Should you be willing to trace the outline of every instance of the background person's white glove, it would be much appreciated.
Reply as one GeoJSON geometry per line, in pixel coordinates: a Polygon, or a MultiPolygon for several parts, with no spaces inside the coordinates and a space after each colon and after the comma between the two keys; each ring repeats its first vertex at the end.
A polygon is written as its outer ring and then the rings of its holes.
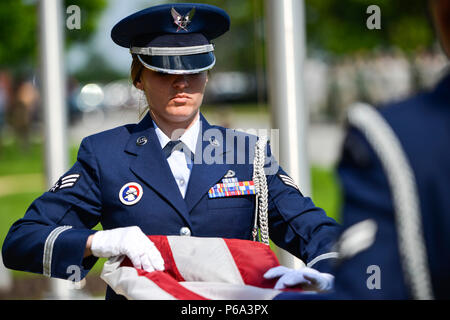
{"type": "Polygon", "coordinates": [[[269,279],[279,278],[274,287],[274,289],[282,289],[293,286],[300,285],[305,290],[322,292],[331,290],[333,286],[334,276],[327,273],[323,273],[311,268],[305,267],[298,269],[293,269],[282,266],[278,266],[268,270],[264,275],[264,278],[269,279]]]}
{"type": "Polygon", "coordinates": [[[92,238],[91,251],[94,256],[107,258],[116,256],[125,255],[129,258],[135,268],[143,269],[148,272],[156,271],[164,271],[164,261],[159,251],[151,240],[143,233],[139,227],[135,226],[120,228],[96,232],[92,238]]]}

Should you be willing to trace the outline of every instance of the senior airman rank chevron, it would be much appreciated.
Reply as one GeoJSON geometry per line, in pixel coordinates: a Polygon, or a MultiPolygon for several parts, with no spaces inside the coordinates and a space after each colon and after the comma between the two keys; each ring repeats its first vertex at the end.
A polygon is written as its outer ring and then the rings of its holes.
{"type": "Polygon", "coordinates": [[[62,189],[67,188],[73,187],[79,179],[80,178],[80,174],[71,174],[69,175],[68,175],[59,179],[55,184],[49,191],[50,192],[55,192],[62,189]]]}
{"type": "Polygon", "coordinates": [[[279,173],[278,176],[284,184],[292,187],[296,189],[301,193],[300,189],[297,185],[292,178],[286,175],[282,174],[279,173]]]}
{"type": "Polygon", "coordinates": [[[208,192],[209,198],[226,197],[233,196],[248,195],[252,195],[256,194],[256,190],[253,181],[242,181],[240,182],[234,182],[220,183],[213,186],[208,192]]]}

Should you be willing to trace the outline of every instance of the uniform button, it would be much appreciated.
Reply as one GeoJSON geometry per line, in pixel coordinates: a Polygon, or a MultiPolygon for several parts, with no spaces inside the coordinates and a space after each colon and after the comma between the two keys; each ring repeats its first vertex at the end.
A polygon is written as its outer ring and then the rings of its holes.
{"type": "Polygon", "coordinates": [[[191,234],[191,230],[187,227],[182,227],[180,230],[180,235],[183,236],[190,236],[191,234]]]}
{"type": "Polygon", "coordinates": [[[138,138],[136,142],[137,145],[140,146],[144,145],[146,144],[148,140],[145,136],[142,136],[138,138]]]}
{"type": "Polygon", "coordinates": [[[179,183],[182,187],[185,183],[185,180],[184,179],[180,179],[179,182],[179,183]]]}

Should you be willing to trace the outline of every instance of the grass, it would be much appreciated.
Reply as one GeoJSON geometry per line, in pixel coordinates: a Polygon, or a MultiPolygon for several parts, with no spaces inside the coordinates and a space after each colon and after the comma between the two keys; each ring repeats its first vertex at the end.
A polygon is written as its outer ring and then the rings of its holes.
{"type": "MultiPolygon", "coordinates": [[[[44,172],[44,149],[42,143],[38,142],[31,142],[26,152],[17,142],[10,142],[5,144],[1,145],[0,156],[0,245],[2,245],[8,231],[12,224],[23,216],[30,204],[46,190],[44,172]]],[[[11,274],[15,277],[28,277],[39,276],[30,273],[13,270],[11,274]]],[[[70,163],[75,163],[78,146],[72,146],[69,151],[70,163]]],[[[94,273],[100,273],[103,263],[107,259],[100,259],[91,271],[94,273]]],[[[95,229],[102,229],[99,224],[95,229]]]]}
{"type": "MultiPolygon", "coordinates": [[[[14,222],[22,217],[27,209],[34,199],[41,195],[45,188],[43,152],[43,148],[41,143],[32,143],[28,151],[26,152],[21,151],[19,146],[15,142],[2,146],[0,154],[0,243],[1,245],[10,227],[14,222]]],[[[316,205],[324,209],[328,215],[339,221],[340,193],[333,170],[324,168],[313,167],[311,171],[312,193],[312,198],[316,205]]],[[[101,259],[96,264],[90,273],[99,274],[105,259],[101,259]]],[[[78,146],[72,146],[70,149],[70,162],[75,163],[78,146]]],[[[33,274],[17,271],[13,271],[13,277],[22,277],[33,276],[33,274]]],[[[98,225],[95,229],[102,229],[98,225]]]]}
{"type": "Polygon", "coordinates": [[[9,141],[8,143],[3,143],[0,147],[0,176],[20,174],[27,174],[43,172],[44,168],[42,143],[31,143],[26,151],[21,148],[20,145],[13,141],[9,141]]]}
{"type": "Polygon", "coordinates": [[[339,215],[341,203],[341,193],[337,179],[337,177],[333,169],[316,167],[312,166],[311,171],[312,197],[315,204],[325,210],[328,216],[332,217],[339,222],[340,220],[340,215],[339,215]]]}
{"type": "MultiPolygon", "coordinates": [[[[14,222],[23,216],[24,213],[33,200],[39,196],[42,192],[36,191],[35,192],[19,193],[14,194],[5,196],[0,198],[0,206],[1,210],[0,219],[0,232],[1,242],[3,245],[3,241],[9,229],[14,222]]],[[[18,277],[29,276],[30,274],[25,272],[17,271],[13,270],[13,276],[18,277]]]]}

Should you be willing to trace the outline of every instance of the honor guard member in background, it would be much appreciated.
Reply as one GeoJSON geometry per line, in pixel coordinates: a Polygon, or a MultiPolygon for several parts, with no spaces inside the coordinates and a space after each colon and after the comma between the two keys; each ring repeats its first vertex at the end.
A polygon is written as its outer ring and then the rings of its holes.
{"type": "MultiPolygon", "coordinates": [[[[336,291],[343,298],[380,299],[450,299],[450,199],[448,195],[450,186],[450,75],[449,69],[432,91],[423,93],[409,99],[383,107],[377,110],[367,105],[358,105],[349,112],[350,128],[345,143],[339,173],[345,193],[343,216],[346,229],[341,236],[337,247],[342,256],[337,272],[336,291]]],[[[450,0],[430,0],[429,5],[435,28],[445,53],[450,55],[450,0]]]]}
{"type": "MultiPolygon", "coordinates": [[[[326,294],[321,298],[345,299],[450,299],[450,196],[450,74],[448,70],[433,91],[423,93],[411,98],[376,109],[368,105],[358,104],[349,111],[349,128],[338,170],[344,193],[343,219],[344,229],[337,243],[336,249],[339,253],[338,264],[334,270],[335,285],[333,294],[326,294]]],[[[430,0],[429,5],[435,27],[445,53],[450,56],[450,0],[430,0]]],[[[278,298],[289,299],[303,299],[308,297],[283,292],[278,298]]],[[[291,278],[302,278],[291,270],[291,278]]]]}
{"type": "MultiPolygon", "coordinates": [[[[257,137],[216,126],[210,125],[199,111],[208,77],[207,71],[215,65],[214,47],[210,41],[229,30],[230,20],[226,12],[212,5],[179,3],[150,7],[124,18],[113,27],[111,35],[115,43],[130,50],[132,57],[131,74],[134,86],[144,92],[150,109],[138,124],[130,124],[87,137],[81,143],[76,163],[51,189],[33,202],[23,218],[13,224],[4,242],[2,251],[5,265],[9,268],[39,273],[52,277],[68,279],[68,266],[79,266],[83,278],[100,257],[127,255],[135,267],[150,271],[164,269],[164,262],[159,252],[146,235],[174,235],[246,239],[251,240],[255,217],[255,190],[252,157],[257,137]],[[103,231],[90,230],[99,223],[103,226],[103,231]]],[[[278,167],[267,146],[268,224],[272,241],[303,260],[308,266],[321,271],[328,271],[328,261],[334,256],[330,251],[340,229],[337,223],[330,218],[307,197],[303,196],[288,174],[278,167]]],[[[107,299],[120,298],[108,287],[107,299]]]]}

